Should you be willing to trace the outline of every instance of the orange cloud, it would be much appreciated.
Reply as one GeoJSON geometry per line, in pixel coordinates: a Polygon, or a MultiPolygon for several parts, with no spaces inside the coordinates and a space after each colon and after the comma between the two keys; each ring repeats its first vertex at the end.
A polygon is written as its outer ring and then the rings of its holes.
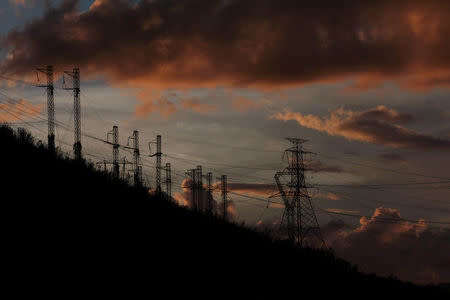
{"type": "Polygon", "coordinates": [[[140,103],[135,109],[135,113],[136,117],[141,118],[148,117],[151,113],[156,112],[162,116],[166,118],[168,117],[177,111],[177,109],[174,103],[170,101],[165,97],[161,96],[160,92],[145,90],[136,95],[140,103]]]}
{"type": "Polygon", "coordinates": [[[342,213],[353,214],[357,214],[360,212],[357,210],[350,210],[342,209],[332,208],[329,208],[325,209],[326,211],[334,213],[342,213]]]}
{"type": "Polygon", "coordinates": [[[368,143],[383,145],[399,148],[410,148],[434,150],[442,150],[450,148],[450,141],[440,139],[427,135],[419,133],[401,126],[400,124],[406,123],[412,120],[411,115],[401,114],[396,111],[383,106],[379,106],[366,111],[356,112],[342,108],[331,112],[329,116],[324,117],[320,117],[313,115],[304,115],[300,113],[287,110],[274,114],[269,118],[286,121],[294,120],[301,126],[312,129],[325,132],[333,136],[341,136],[349,140],[356,140],[368,143]]]}
{"type": "Polygon", "coordinates": [[[233,100],[232,105],[233,109],[237,111],[242,113],[251,110],[256,110],[261,108],[265,105],[269,103],[269,101],[264,99],[257,101],[248,98],[242,97],[237,97],[237,98],[233,100]]]}
{"type": "Polygon", "coordinates": [[[315,193],[314,198],[324,198],[330,200],[336,201],[340,199],[341,198],[338,194],[329,192],[327,193],[320,193],[320,192],[316,194],[315,193]]]}
{"type": "Polygon", "coordinates": [[[269,207],[272,208],[285,208],[285,205],[282,203],[275,203],[271,202],[270,204],[269,202],[269,207]]]}
{"type": "Polygon", "coordinates": [[[276,186],[274,184],[260,183],[228,183],[228,189],[233,192],[246,194],[255,196],[268,197],[274,194],[277,190],[276,186]]]}
{"type": "Polygon", "coordinates": [[[181,101],[181,105],[184,110],[191,110],[198,113],[204,114],[218,110],[218,106],[200,102],[200,100],[196,99],[182,99],[181,101]]]}

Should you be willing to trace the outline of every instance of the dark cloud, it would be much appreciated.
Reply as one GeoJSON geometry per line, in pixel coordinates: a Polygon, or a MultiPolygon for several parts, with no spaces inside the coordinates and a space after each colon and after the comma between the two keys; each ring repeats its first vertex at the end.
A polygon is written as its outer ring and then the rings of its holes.
{"type": "Polygon", "coordinates": [[[439,139],[430,135],[422,134],[398,125],[412,120],[412,116],[401,114],[392,109],[380,105],[369,110],[360,112],[342,109],[343,108],[331,112],[329,117],[320,117],[313,115],[305,115],[287,110],[272,115],[271,118],[285,121],[294,120],[301,126],[325,132],[331,135],[337,135],[342,136],[349,140],[354,140],[399,148],[408,148],[430,150],[441,150],[450,149],[450,140],[439,139]]]}
{"type": "Polygon", "coordinates": [[[407,160],[406,159],[403,155],[396,153],[383,153],[385,154],[381,154],[380,157],[381,158],[384,160],[394,162],[401,164],[407,164],[407,160]]]}
{"type": "Polygon", "coordinates": [[[360,226],[350,231],[349,225],[342,221],[332,221],[322,229],[328,244],[337,255],[357,265],[364,271],[388,276],[392,274],[403,280],[424,284],[432,283],[450,282],[450,229],[435,229],[429,228],[425,220],[415,223],[405,221],[401,216],[398,210],[388,208],[378,207],[370,219],[363,217],[360,221],[360,226]]]}
{"type": "Polygon", "coordinates": [[[354,76],[358,88],[367,88],[391,79],[407,87],[417,89],[438,86],[449,86],[450,78],[450,25],[450,2],[445,0],[401,0],[347,1],[321,0],[316,1],[288,0],[283,1],[269,0],[207,0],[149,1],[97,0],[89,11],[80,14],[76,10],[79,0],[63,0],[60,6],[48,10],[42,18],[34,20],[21,29],[13,30],[3,38],[2,48],[8,50],[8,58],[1,62],[0,72],[28,73],[36,66],[53,64],[59,69],[80,66],[84,75],[102,75],[114,82],[129,85],[149,86],[153,88],[170,86],[231,85],[279,86],[305,83],[313,81],[333,81],[354,76]]]}
{"type": "Polygon", "coordinates": [[[347,172],[341,166],[335,165],[329,165],[317,160],[318,161],[314,161],[308,164],[308,168],[312,169],[314,171],[319,172],[336,173],[340,173],[347,172]]]}

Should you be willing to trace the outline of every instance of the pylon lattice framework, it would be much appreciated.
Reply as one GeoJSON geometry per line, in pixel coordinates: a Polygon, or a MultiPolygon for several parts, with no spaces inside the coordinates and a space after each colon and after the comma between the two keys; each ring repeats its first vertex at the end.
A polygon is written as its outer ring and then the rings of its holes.
{"type": "Polygon", "coordinates": [[[142,183],[142,167],[140,163],[139,139],[139,132],[135,129],[132,136],[128,137],[128,140],[127,145],[129,145],[129,141],[133,139],[133,162],[134,180],[134,184],[136,187],[140,187],[142,183]]]}
{"type": "Polygon", "coordinates": [[[115,178],[119,178],[120,176],[119,155],[119,146],[120,148],[119,141],[118,130],[118,126],[113,126],[113,127],[112,131],[108,132],[107,135],[107,142],[113,146],[113,158],[112,162],[113,168],[113,174],[115,178]],[[109,138],[111,136],[112,136],[112,140],[110,143],[109,138]]]}
{"type": "Polygon", "coordinates": [[[305,166],[305,156],[312,153],[303,150],[303,145],[307,140],[292,138],[287,138],[292,145],[284,151],[283,159],[287,161],[288,165],[285,169],[276,173],[275,178],[279,191],[285,205],[285,209],[280,228],[287,233],[288,239],[302,247],[326,247],[314,210],[305,180],[305,173],[308,169],[305,166]]]}
{"type": "Polygon", "coordinates": [[[74,102],[73,112],[74,114],[74,147],[73,145],[75,159],[80,160],[82,157],[81,132],[81,115],[80,92],[80,68],[74,68],[72,72],[68,71],[63,72],[71,77],[72,77],[73,84],[72,88],[64,88],[67,90],[73,90],[74,102]]]}
{"type": "MultiPolygon", "coordinates": [[[[48,147],[50,151],[55,152],[55,128],[54,117],[55,113],[54,108],[54,73],[53,66],[49,65],[45,68],[37,68],[36,70],[43,73],[47,76],[47,85],[36,85],[39,87],[45,87],[47,91],[47,107],[48,129],[48,147]]],[[[40,76],[37,75],[38,81],[40,76]]]]}
{"type": "Polygon", "coordinates": [[[149,148],[151,153],[151,144],[156,144],[156,152],[153,154],[148,155],[151,157],[156,157],[156,171],[155,176],[156,194],[160,197],[162,196],[161,179],[161,171],[163,170],[161,161],[162,151],[162,144],[161,135],[157,135],[156,142],[154,140],[150,142],[149,143],[149,148]]]}
{"type": "Polygon", "coordinates": [[[216,179],[220,180],[220,185],[222,200],[222,216],[224,220],[228,220],[228,192],[227,175],[223,175],[220,177],[216,179]]]}
{"type": "Polygon", "coordinates": [[[166,173],[165,183],[166,185],[166,194],[169,201],[173,201],[171,194],[171,182],[172,184],[171,175],[171,165],[170,163],[166,163],[165,169],[166,173]]]}
{"type": "Polygon", "coordinates": [[[213,204],[213,176],[212,172],[208,172],[206,175],[207,185],[207,198],[208,196],[207,203],[207,213],[211,215],[213,214],[213,209],[214,211],[213,204]]]}

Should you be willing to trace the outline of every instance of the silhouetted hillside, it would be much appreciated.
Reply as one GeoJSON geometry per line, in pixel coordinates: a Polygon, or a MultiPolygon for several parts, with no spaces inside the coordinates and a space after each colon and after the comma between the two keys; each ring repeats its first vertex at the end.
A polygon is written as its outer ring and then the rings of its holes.
{"type": "Polygon", "coordinates": [[[209,295],[212,299],[226,294],[237,298],[249,293],[252,300],[258,295],[267,296],[274,292],[281,298],[289,293],[299,299],[307,295],[320,297],[330,294],[349,296],[386,295],[425,296],[429,299],[445,291],[437,287],[421,287],[391,279],[362,274],[349,264],[324,251],[296,248],[288,242],[273,242],[263,235],[240,226],[202,215],[154,198],[145,189],[137,189],[94,169],[92,165],[74,161],[61,154],[52,155],[43,144],[38,143],[25,131],[16,132],[2,125],[0,132],[2,167],[2,194],[3,256],[6,266],[7,283],[19,297],[23,292],[62,298],[75,295],[87,297],[115,295],[130,298],[132,294],[141,293],[146,297],[152,296],[158,299],[165,299],[174,294],[209,295]]]}

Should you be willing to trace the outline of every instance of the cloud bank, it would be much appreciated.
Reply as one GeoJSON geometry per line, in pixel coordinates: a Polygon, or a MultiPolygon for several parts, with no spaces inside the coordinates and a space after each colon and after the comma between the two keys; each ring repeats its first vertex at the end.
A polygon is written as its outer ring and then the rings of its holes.
{"type": "Polygon", "coordinates": [[[313,115],[304,115],[298,112],[294,112],[286,110],[274,114],[269,118],[286,121],[294,120],[300,125],[304,127],[324,132],[333,136],[341,136],[349,140],[355,140],[370,143],[398,148],[408,148],[428,150],[443,150],[450,149],[450,140],[439,139],[429,135],[419,133],[404,127],[401,125],[412,120],[412,116],[400,113],[384,106],[379,106],[365,111],[360,112],[342,109],[343,108],[331,112],[329,116],[321,117],[313,115]]]}
{"type": "Polygon", "coordinates": [[[289,86],[315,82],[326,82],[355,78],[357,89],[366,89],[390,80],[410,89],[425,89],[435,87],[448,87],[450,82],[450,2],[445,0],[377,0],[371,1],[349,0],[342,3],[331,0],[306,1],[298,0],[277,1],[273,0],[198,0],[156,1],[97,0],[88,11],[77,13],[78,0],[63,0],[59,6],[48,9],[43,17],[33,20],[22,28],[11,31],[2,39],[1,47],[8,52],[7,58],[0,62],[0,72],[27,74],[35,67],[53,63],[58,70],[78,66],[88,76],[104,76],[112,82],[124,85],[146,86],[154,88],[171,87],[192,87],[218,85],[231,85],[269,87],[289,86]]]}
{"type": "Polygon", "coordinates": [[[450,282],[450,228],[433,230],[427,226],[425,220],[415,223],[405,221],[401,216],[398,210],[388,208],[378,207],[371,218],[364,217],[360,219],[360,225],[354,229],[342,221],[333,221],[323,227],[323,233],[328,244],[335,252],[339,256],[357,265],[362,271],[388,276],[392,274],[401,279],[421,284],[450,282]]]}

